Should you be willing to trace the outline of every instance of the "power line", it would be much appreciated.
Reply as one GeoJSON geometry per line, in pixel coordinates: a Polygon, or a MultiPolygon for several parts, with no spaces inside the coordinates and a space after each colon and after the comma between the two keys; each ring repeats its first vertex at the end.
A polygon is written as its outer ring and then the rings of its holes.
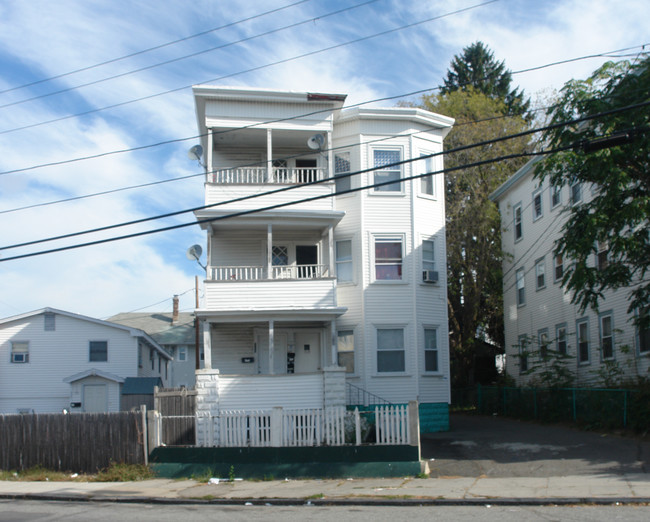
{"type": "MultiPolygon", "coordinates": [[[[257,194],[250,195],[210,205],[205,205],[125,222],[83,231],[66,234],[53,237],[0,247],[0,251],[79,236],[95,233],[170,217],[190,212],[194,212],[228,204],[236,203],[256,198],[293,190],[299,187],[313,185],[374,171],[380,167],[373,167],[329,178],[307,182],[300,185],[293,185],[257,194]]],[[[643,103],[616,109],[567,121],[555,123],[542,127],[527,130],[517,133],[454,148],[449,150],[404,160],[386,165],[382,165],[381,169],[388,167],[399,166],[413,162],[487,145],[499,142],[526,136],[556,128],[574,124],[650,105],[650,100],[643,103]]],[[[572,143],[571,147],[576,146],[572,143]]]]}
{"type": "MultiPolygon", "coordinates": [[[[350,45],[410,28],[443,18],[488,5],[500,1],[498,0],[486,0],[488,1],[451,12],[404,25],[391,29],[330,46],[266,64],[201,82],[202,84],[217,82],[229,78],[298,60],[307,57],[312,56],[350,45]]],[[[76,117],[83,116],[111,109],[181,91],[192,87],[191,84],[180,87],[111,105],[53,119],[16,128],[0,131],[0,135],[36,127],[65,120],[76,117]]]]}
{"type": "Polygon", "coordinates": [[[115,58],[60,74],[10,88],[0,91],[0,94],[2,94],[29,87],[90,70],[140,55],[167,47],[221,30],[271,14],[311,1],[312,0],[299,0],[299,1],[268,11],[217,27],[202,31],[186,37],[181,38],[115,58]]]}

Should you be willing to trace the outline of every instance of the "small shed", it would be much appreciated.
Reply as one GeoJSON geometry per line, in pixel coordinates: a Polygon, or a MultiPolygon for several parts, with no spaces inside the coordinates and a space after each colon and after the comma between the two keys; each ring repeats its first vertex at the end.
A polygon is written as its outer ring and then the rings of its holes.
{"type": "Polygon", "coordinates": [[[129,377],[125,379],[122,387],[121,408],[122,412],[140,408],[144,404],[149,409],[153,409],[154,405],[154,390],[156,386],[162,387],[162,380],[158,377],[129,377]]]}

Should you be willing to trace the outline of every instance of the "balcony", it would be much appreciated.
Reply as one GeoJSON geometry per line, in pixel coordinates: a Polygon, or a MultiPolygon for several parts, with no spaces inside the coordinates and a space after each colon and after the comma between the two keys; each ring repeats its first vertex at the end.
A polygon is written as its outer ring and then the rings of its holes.
{"type": "Polygon", "coordinates": [[[273,279],[293,279],[297,280],[330,278],[328,265],[296,265],[294,266],[275,266],[271,267],[271,277],[267,277],[269,272],[266,266],[214,266],[208,267],[208,280],[213,281],[255,281],[273,279]]]}
{"type": "Polygon", "coordinates": [[[220,169],[208,173],[207,178],[208,183],[223,184],[299,184],[314,183],[326,179],[326,169],[318,167],[302,168],[273,167],[270,174],[266,167],[240,167],[242,168],[220,169]]]}

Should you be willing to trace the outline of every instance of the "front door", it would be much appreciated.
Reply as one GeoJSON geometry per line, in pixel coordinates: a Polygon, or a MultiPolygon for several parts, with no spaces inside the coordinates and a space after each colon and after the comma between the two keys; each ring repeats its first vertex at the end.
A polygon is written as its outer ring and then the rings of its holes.
{"type": "Polygon", "coordinates": [[[320,335],[318,332],[296,332],[295,337],[295,373],[302,373],[316,372],[321,370],[321,358],[320,335]]]}
{"type": "Polygon", "coordinates": [[[302,279],[314,277],[316,270],[316,266],[318,263],[318,249],[316,245],[296,245],[295,249],[296,251],[296,262],[298,273],[298,278],[302,279]]]}
{"type": "Polygon", "coordinates": [[[97,412],[99,413],[108,411],[108,401],[107,384],[87,384],[83,386],[83,406],[84,412],[97,412]]]}
{"type": "MultiPolygon", "coordinates": [[[[283,374],[287,373],[287,333],[274,333],[274,358],[273,365],[275,374],[283,374]]],[[[258,345],[259,349],[258,358],[258,374],[270,374],[269,365],[268,336],[259,335],[258,340],[258,345]]]]}

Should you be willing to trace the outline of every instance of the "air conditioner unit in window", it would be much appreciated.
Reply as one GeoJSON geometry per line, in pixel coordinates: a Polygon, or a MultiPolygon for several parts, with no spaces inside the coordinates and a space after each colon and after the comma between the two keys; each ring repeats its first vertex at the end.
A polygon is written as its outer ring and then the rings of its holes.
{"type": "Polygon", "coordinates": [[[429,283],[437,283],[439,279],[437,271],[429,270],[424,270],[423,273],[423,281],[429,283]]]}
{"type": "Polygon", "coordinates": [[[28,361],[28,354],[26,353],[12,353],[12,362],[15,363],[27,363],[28,361]]]}

